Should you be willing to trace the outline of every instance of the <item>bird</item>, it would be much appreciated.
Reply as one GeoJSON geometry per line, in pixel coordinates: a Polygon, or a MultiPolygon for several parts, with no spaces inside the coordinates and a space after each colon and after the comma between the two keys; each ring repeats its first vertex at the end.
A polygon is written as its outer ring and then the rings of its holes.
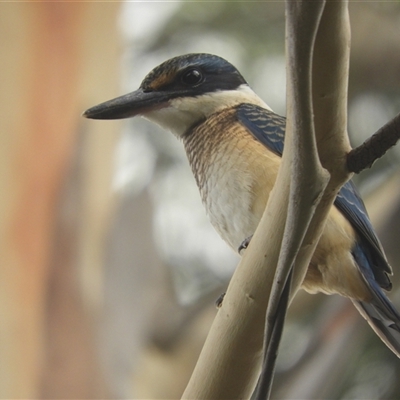
{"type": "MultiPolygon", "coordinates": [[[[182,141],[205,208],[212,224],[221,237],[235,250],[241,247],[242,243],[254,233],[264,211],[270,193],[274,185],[284,148],[286,118],[275,113],[251,88],[239,71],[230,63],[219,56],[203,53],[192,53],[172,58],[162,63],[147,74],[137,90],[89,108],[82,115],[87,118],[107,120],[141,116],[171,132],[182,141]]],[[[382,246],[374,230],[363,202],[351,179],[339,191],[327,218],[326,223],[301,287],[311,293],[338,294],[349,298],[381,339],[396,355],[400,358],[400,315],[385,293],[393,288],[390,279],[392,271],[382,246]]]]}

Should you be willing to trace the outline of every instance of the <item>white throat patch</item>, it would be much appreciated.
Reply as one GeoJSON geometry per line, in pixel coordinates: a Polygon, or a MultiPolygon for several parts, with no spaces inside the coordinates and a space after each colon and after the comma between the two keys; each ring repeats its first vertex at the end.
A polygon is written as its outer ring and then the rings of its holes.
{"type": "Polygon", "coordinates": [[[235,90],[226,90],[203,94],[196,97],[184,97],[171,100],[168,106],[161,109],[148,112],[142,117],[158,124],[163,128],[168,130],[178,137],[180,137],[192,126],[199,121],[208,117],[215,112],[244,103],[255,104],[264,108],[271,110],[269,106],[260,98],[254,92],[247,84],[242,84],[235,90]]]}

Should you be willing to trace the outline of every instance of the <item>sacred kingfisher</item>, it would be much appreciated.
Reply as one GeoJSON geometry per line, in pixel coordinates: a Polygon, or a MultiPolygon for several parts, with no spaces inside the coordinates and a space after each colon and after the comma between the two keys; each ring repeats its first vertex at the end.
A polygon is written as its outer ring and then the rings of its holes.
{"type": "MultiPolygon", "coordinates": [[[[271,109],[250,87],[235,67],[221,57],[208,54],[189,54],[170,59],[153,69],[144,79],[136,91],[90,108],[84,113],[85,117],[95,119],[116,119],[132,117],[139,115],[158,124],[182,140],[205,207],[212,224],[226,242],[234,249],[238,249],[242,242],[253,234],[260,220],[276,178],[284,146],[285,118],[274,113],[271,109]]],[[[322,292],[328,294],[336,293],[349,298],[379,336],[396,355],[400,357],[400,315],[383,292],[391,289],[390,275],[392,271],[370,221],[364,205],[353,183],[349,180],[341,189],[330,212],[322,235],[311,261],[302,288],[311,293],[322,292]]]]}

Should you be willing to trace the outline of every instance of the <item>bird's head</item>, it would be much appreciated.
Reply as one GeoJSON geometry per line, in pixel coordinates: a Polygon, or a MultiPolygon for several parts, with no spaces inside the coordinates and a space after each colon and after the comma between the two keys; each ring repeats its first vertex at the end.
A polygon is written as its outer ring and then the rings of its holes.
{"type": "Polygon", "coordinates": [[[230,107],[243,103],[252,103],[268,108],[266,104],[252,91],[243,77],[234,66],[222,58],[214,55],[206,54],[188,54],[167,60],[152,70],[145,78],[137,90],[93,107],[84,112],[83,116],[93,119],[118,119],[132,117],[140,115],[171,131],[180,138],[190,127],[205,119],[212,114],[225,108],[230,107]]]}

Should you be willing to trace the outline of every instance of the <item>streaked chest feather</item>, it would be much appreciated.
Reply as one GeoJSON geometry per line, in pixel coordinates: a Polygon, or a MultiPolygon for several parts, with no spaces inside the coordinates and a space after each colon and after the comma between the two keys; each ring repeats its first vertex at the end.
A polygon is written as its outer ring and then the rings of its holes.
{"type": "Polygon", "coordinates": [[[234,153],[231,159],[225,164],[221,163],[219,169],[217,165],[211,164],[206,173],[206,178],[203,185],[200,188],[201,195],[211,222],[223,238],[229,243],[232,248],[237,248],[241,242],[252,233],[257,225],[258,219],[252,215],[251,210],[254,199],[254,195],[251,190],[253,181],[251,176],[244,170],[239,171],[235,166],[235,157],[234,153]]]}
{"type": "MultiPolygon", "coordinates": [[[[235,109],[232,108],[213,115],[183,136],[183,140],[190,164],[211,222],[224,240],[236,251],[242,241],[254,233],[264,210],[270,193],[275,182],[280,162],[280,158],[260,143],[236,120],[235,109]]],[[[365,299],[368,295],[351,253],[355,237],[354,232],[349,223],[334,207],[331,211],[318,246],[311,261],[303,286],[309,292],[337,293],[358,299],[365,299]]]]}
{"type": "Polygon", "coordinates": [[[270,191],[274,183],[279,163],[279,158],[253,139],[249,133],[235,119],[234,108],[212,116],[205,122],[193,129],[184,139],[185,148],[205,206],[210,219],[215,228],[233,249],[237,249],[243,240],[254,233],[264,208],[270,191]],[[261,197],[254,195],[260,190],[264,193],[261,200],[263,206],[258,206],[261,197]],[[259,175],[262,175],[263,188],[260,187],[259,175]]]}

